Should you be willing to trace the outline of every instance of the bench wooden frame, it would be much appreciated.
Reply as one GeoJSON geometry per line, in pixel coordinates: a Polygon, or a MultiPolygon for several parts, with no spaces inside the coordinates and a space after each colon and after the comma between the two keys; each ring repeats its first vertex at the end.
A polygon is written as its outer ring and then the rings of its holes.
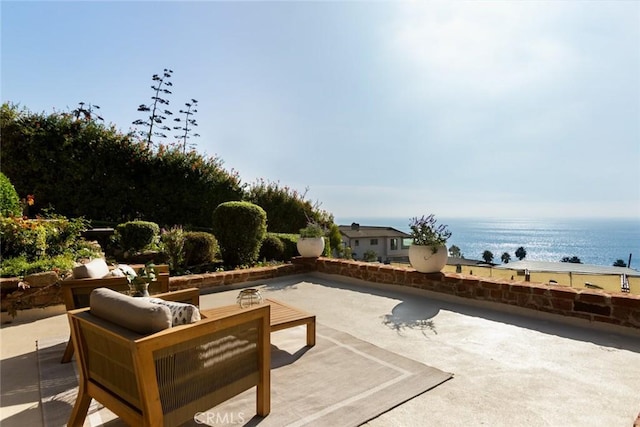
{"type": "MultiPolygon", "coordinates": [[[[112,276],[114,277],[98,278],[68,279],[60,282],[61,294],[67,311],[87,307],[89,303],[89,296],[92,290],[103,287],[122,292],[129,292],[129,287],[127,277],[112,276]]],[[[159,273],[156,281],[149,284],[149,292],[153,294],[169,292],[169,272],[167,265],[160,265],[155,267],[159,273]]],[[[74,353],[74,349],[70,338],[60,363],[66,363],[70,362],[74,353]]]]}
{"type": "MultiPolygon", "coordinates": [[[[121,418],[127,425],[154,426],[177,425],[194,418],[195,413],[205,411],[256,385],[256,413],[263,417],[270,413],[270,305],[260,305],[233,314],[212,316],[192,324],[173,327],[148,336],[139,335],[92,315],[88,307],[68,312],[73,344],[76,350],[79,377],[79,392],[68,426],[83,426],[92,397],[121,418]],[[233,352],[220,345],[227,340],[237,343],[245,350],[238,352],[238,346],[233,346],[233,352]]],[[[189,300],[197,288],[160,295],[160,297],[181,295],[189,300]]]]}

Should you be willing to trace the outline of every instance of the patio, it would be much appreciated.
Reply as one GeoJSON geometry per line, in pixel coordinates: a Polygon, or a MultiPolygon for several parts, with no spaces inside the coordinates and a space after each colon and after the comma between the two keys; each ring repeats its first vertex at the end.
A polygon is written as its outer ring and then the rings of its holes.
{"type": "MultiPolygon", "coordinates": [[[[640,410],[640,330],[595,323],[505,305],[467,299],[405,287],[377,284],[335,275],[308,273],[218,288],[216,292],[201,295],[201,305],[204,309],[234,303],[239,289],[250,286],[259,287],[264,297],[274,298],[316,315],[318,323],[342,331],[387,350],[454,374],[454,378],[370,421],[369,426],[524,425],[600,426],[605,425],[632,426],[640,410]]],[[[14,321],[1,329],[2,351],[2,426],[42,426],[42,417],[39,406],[38,371],[35,353],[35,341],[51,337],[68,336],[67,320],[62,306],[22,311],[14,321]]]]}

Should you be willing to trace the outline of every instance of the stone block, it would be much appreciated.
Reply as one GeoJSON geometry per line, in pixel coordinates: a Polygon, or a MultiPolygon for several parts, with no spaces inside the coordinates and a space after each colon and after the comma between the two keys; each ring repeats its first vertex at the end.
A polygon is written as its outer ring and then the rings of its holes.
{"type": "Polygon", "coordinates": [[[36,273],[25,276],[24,281],[28,283],[30,287],[35,288],[39,288],[48,286],[54,284],[60,280],[56,272],[50,271],[48,272],[36,273]]]}
{"type": "Polygon", "coordinates": [[[594,304],[587,303],[582,301],[574,301],[573,308],[574,311],[579,312],[590,313],[609,317],[611,314],[611,306],[605,306],[594,304]]]}
{"type": "Polygon", "coordinates": [[[592,304],[609,305],[611,302],[611,295],[599,292],[589,291],[583,291],[578,294],[577,300],[583,302],[592,304]]]}

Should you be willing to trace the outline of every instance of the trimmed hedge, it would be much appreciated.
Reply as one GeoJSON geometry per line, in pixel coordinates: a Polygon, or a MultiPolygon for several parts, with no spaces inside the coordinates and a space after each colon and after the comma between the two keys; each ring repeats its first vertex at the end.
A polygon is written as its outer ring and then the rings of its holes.
{"type": "Polygon", "coordinates": [[[218,244],[214,235],[210,233],[194,231],[184,233],[184,261],[185,267],[211,263],[214,259],[218,251],[218,244]]]}
{"type": "Polygon", "coordinates": [[[275,235],[281,240],[284,246],[283,259],[285,261],[290,261],[293,257],[298,256],[297,246],[297,242],[300,235],[295,234],[285,233],[272,233],[275,235]]]}
{"type": "Polygon", "coordinates": [[[218,240],[221,255],[226,267],[232,267],[254,264],[258,258],[260,246],[266,235],[266,213],[260,206],[247,202],[234,201],[220,204],[213,212],[213,232],[218,240]]]}
{"type": "Polygon", "coordinates": [[[136,251],[140,251],[151,246],[156,242],[159,235],[160,229],[157,223],[146,221],[132,221],[120,224],[116,228],[117,238],[121,248],[127,251],[131,250],[136,251]]]}
{"type": "Polygon", "coordinates": [[[0,109],[0,122],[2,170],[11,181],[19,195],[32,194],[36,202],[31,208],[34,214],[50,206],[58,213],[67,217],[84,217],[113,224],[142,219],[162,224],[179,224],[196,227],[210,227],[211,213],[221,202],[241,199],[244,192],[237,172],[225,170],[221,159],[192,152],[183,153],[181,147],[158,146],[151,150],[144,141],[93,120],[78,119],[73,113],[37,114],[5,102],[0,109]]]}
{"type": "Polygon", "coordinates": [[[0,216],[21,216],[22,214],[19,197],[14,187],[8,178],[0,171],[0,216]]]}
{"type": "Polygon", "coordinates": [[[267,233],[266,237],[262,243],[260,250],[259,257],[260,260],[271,261],[284,261],[284,244],[280,238],[274,233],[267,233]]]}

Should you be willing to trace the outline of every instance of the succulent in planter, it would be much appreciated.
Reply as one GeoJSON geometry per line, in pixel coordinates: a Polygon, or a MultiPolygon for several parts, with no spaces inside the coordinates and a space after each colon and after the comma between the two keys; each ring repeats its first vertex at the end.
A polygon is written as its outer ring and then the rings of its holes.
{"type": "Polygon", "coordinates": [[[411,231],[410,235],[413,240],[413,245],[424,246],[430,246],[434,254],[438,251],[438,247],[445,245],[452,234],[447,225],[438,225],[434,215],[430,214],[419,218],[415,217],[410,220],[409,226],[411,231]]]}
{"type": "Polygon", "coordinates": [[[324,229],[318,224],[314,222],[309,222],[308,225],[300,230],[300,237],[296,244],[298,251],[302,257],[319,257],[323,253],[325,245],[324,238],[324,229]]]}
{"type": "Polygon", "coordinates": [[[437,222],[433,214],[419,218],[415,217],[410,220],[409,226],[411,230],[410,234],[413,240],[413,244],[409,249],[409,260],[411,265],[418,271],[424,273],[433,273],[441,271],[446,264],[448,255],[446,243],[452,234],[448,229],[446,225],[437,225],[437,222]]]}
{"type": "Polygon", "coordinates": [[[150,262],[136,272],[131,268],[126,268],[120,267],[120,269],[124,274],[126,276],[129,283],[130,293],[133,296],[149,296],[148,287],[149,283],[155,281],[157,276],[157,272],[154,264],[150,262]]]}
{"type": "Polygon", "coordinates": [[[300,229],[300,236],[303,238],[312,238],[323,237],[325,233],[323,228],[317,223],[313,222],[309,222],[306,227],[300,229]]]}

